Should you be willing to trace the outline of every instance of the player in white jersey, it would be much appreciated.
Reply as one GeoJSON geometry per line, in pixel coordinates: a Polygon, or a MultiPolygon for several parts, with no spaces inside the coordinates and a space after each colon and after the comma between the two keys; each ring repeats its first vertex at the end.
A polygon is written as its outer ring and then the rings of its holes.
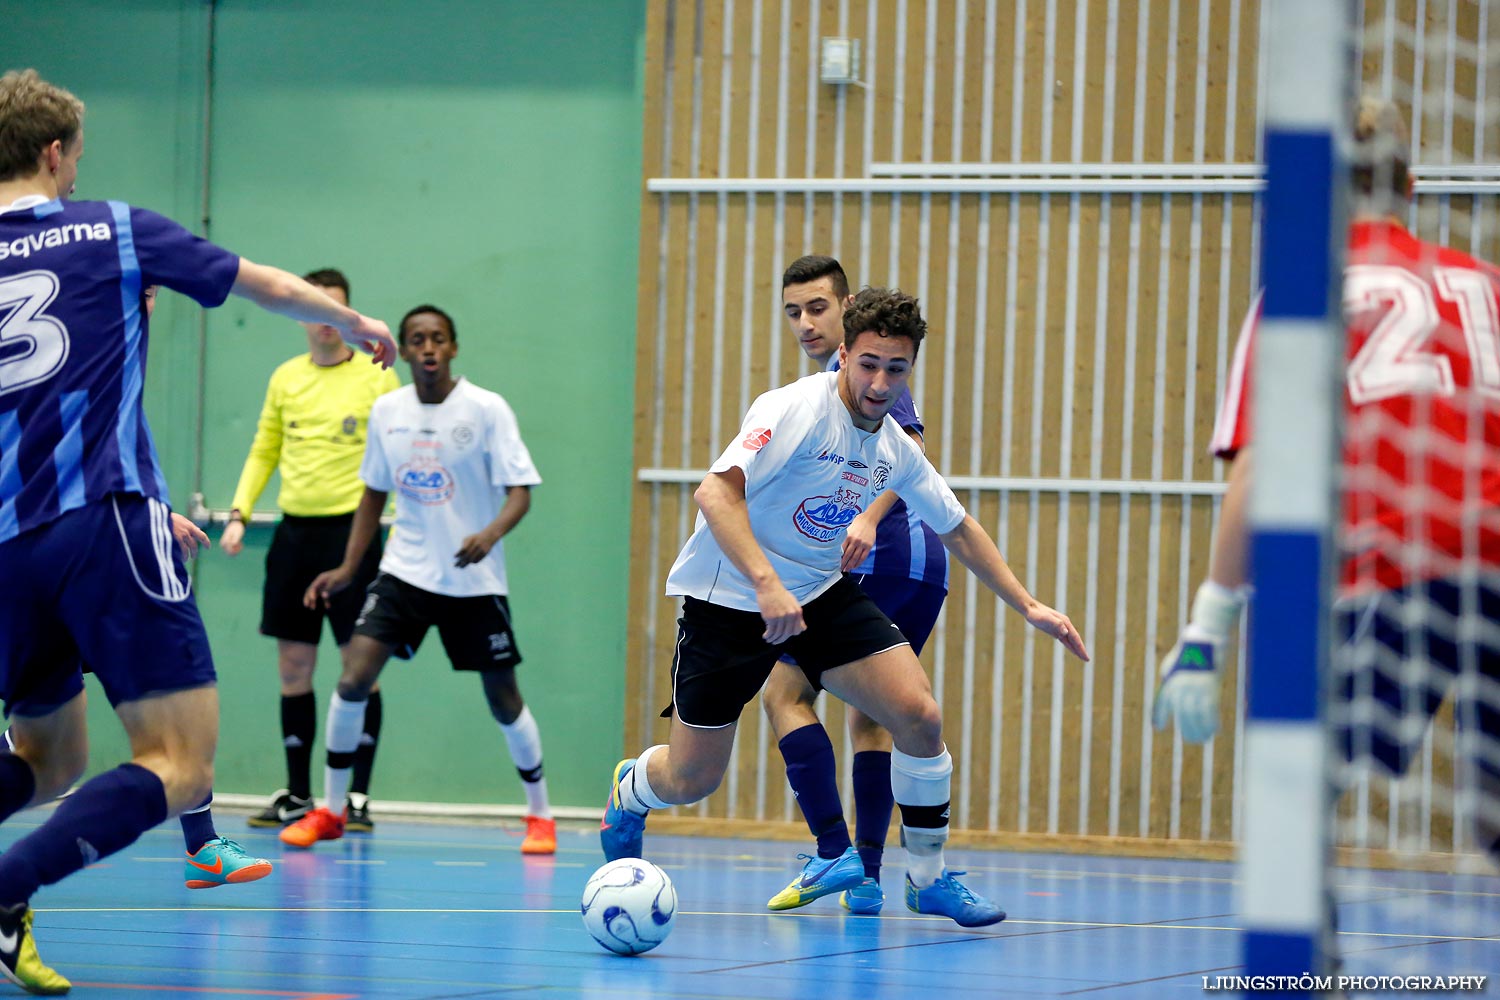
{"type": "MultiPolygon", "coordinates": [[[[530,509],[530,488],[541,482],[508,404],[499,395],[452,376],[451,361],[458,353],[456,326],[448,313],[431,304],[409,310],[397,331],[402,355],[411,366],[412,384],[379,398],[370,412],[365,456],[359,473],[366,486],[352,526],[343,564],[316,577],[304,597],[309,607],[328,600],[350,584],[375,533],[389,493],[396,492],[396,521],[351,637],[344,670],[328,710],[324,803],[343,802],[362,727],[366,699],[391,655],[408,660],[434,625],[454,669],[479,672],[489,708],[501,727],[527,796],[526,836],[520,849],[527,854],[554,854],[557,837],[542,773],[542,748],[538,728],[517,687],[514,670],[522,660],[511,625],[502,539],[530,509]]],[[[303,848],[344,835],[345,819],[323,806],[281,831],[282,842],[303,848]]]]}
{"type": "Polygon", "coordinates": [[[757,398],[732,445],[719,457],[695,495],[702,514],[667,580],[667,594],[685,598],[673,667],[673,704],[670,741],[617,764],[600,830],[607,858],[640,857],[646,814],[652,809],[696,802],[716,790],[729,763],[738,718],[783,653],[838,697],[871,716],[893,735],[892,784],[909,858],[905,903],[915,912],[947,915],[966,927],[1003,921],[1003,909],[970,891],[944,866],[943,847],[947,838],[952,761],[943,741],[941,714],[921,665],[901,632],[839,568],[848,525],[882,493],[892,490],[941,535],[944,545],[999,597],[1083,660],[1088,656],[1080,635],[1065,615],[1036,601],[1018,581],[984,529],[967,513],[919,448],[887,415],[908,382],[926,327],[915,299],[896,290],[866,288],[845,312],[839,371],[815,374],[757,398]]]}
{"type": "MultiPolygon", "coordinates": [[[[796,879],[770,899],[767,906],[774,911],[798,907],[835,892],[844,908],[859,914],[878,914],[885,897],[879,881],[884,849],[895,805],[891,789],[891,742],[889,734],[854,707],[845,711],[853,754],[850,769],[855,821],[852,840],[839,791],[834,747],[816,712],[817,689],[802,671],[785,659],[774,667],[762,693],[762,703],[784,759],[788,781],[817,846],[796,879]]],[[[948,554],[936,532],[912,515],[895,492],[887,490],[851,523],[843,539],[841,567],[897,626],[919,657],[933,629],[947,594],[948,554]]],[[[809,254],[790,263],[782,276],[782,310],[788,326],[807,357],[829,371],[838,368],[838,349],[844,338],[843,315],[853,299],[843,267],[832,257],[809,254]]],[[[903,391],[888,416],[921,447],[925,428],[909,391],[903,391]]]]}

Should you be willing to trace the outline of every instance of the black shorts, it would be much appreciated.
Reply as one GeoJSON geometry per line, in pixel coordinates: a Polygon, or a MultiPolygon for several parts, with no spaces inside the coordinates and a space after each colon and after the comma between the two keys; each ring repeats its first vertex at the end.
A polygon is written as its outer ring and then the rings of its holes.
{"type": "Polygon", "coordinates": [[[453,670],[492,671],[515,667],[522,659],[513,633],[507,597],[500,595],[456,597],[431,593],[386,573],[379,573],[369,588],[354,627],[354,634],[366,636],[391,646],[397,659],[411,659],[431,626],[436,626],[453,670]]]}
{"type": "Polygon", "coordinates": [[[737,722],[744,706],[759,692],[780,655],[790,656],[816,686],[823,672],[908,643],[898,628],[847,575],[802,608],[806,630],[780,645],[770,645],[762,638],[766,625],[759,613],[728,608],[686,596],[672,665],[673,702],[662,715],[669,716],[674,707],[681,722],[695,728],[722,728],[737,722]]]}
{"type": "Polygon", "coordinates": [[[270,637],[316,645],[320,640],[323,617],[327,618],[336,643],[341,646],[348,643],[367,588],[376,575],[382,554],[381,533],[377,531],[349,587],[333,597],[329,609],[307,609],[302,602],[305,591],[319,573],[338,567],[342,563],[354,513],[313,517],[284,515],[275,532],[266,557],[261,633],[270,637]]]}
{"type": "Polygon", "coordinates": [[[1421,750],[1429,722],[1452,688],[1460,752],[1493,776],[1500,777],[1500,761],[1482,751],[1486,743],[1500,745],[1500,703],[1487,692],[1500,690],[1500,642],[1494,635],[1500,616],[1500,580],[1493,577],[1460,585],[1448,580],[1430,581],[1405,590],[1382,592],[1339,605],[1337,624],[1343,643],[1337,650],[1332,717],[1338,746],[1345,760],[1373,759],[1388,773],[1402,775],[1421,750]]]}

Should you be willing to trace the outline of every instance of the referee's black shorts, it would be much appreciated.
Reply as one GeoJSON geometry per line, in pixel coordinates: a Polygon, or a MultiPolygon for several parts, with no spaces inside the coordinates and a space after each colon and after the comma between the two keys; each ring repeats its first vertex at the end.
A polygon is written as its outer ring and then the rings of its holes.
{"type": "Polygon", "coordinates": [[[737,610],[685,596],[672,670],[673,702],[662,714],[667,718],[675,708],[678,719],[693,728],[722,728],[737,722],[744,706],[760,691],[779,656],[789,655],[817,687],[821,673],[909,643],[901,631],[847,575],[802,608],[806,630],[777,646],[763,640],[765,623],[758,612],[737,610]]]}
{"type": "Polygon", "coordinates": [[[325,614],[337,645],[348,643],[368,586],[376,575],[383,550],[380,530],[375,535],[350,586],[332,598],[330,608],[310,610],[302,604],[304,592],[319,573],[338,567],[342,562],[353,518],[352,513],[327,516],[284,515],[277,527],[266,557],[261,633],[275,638],[317,645],[325,614]]]}

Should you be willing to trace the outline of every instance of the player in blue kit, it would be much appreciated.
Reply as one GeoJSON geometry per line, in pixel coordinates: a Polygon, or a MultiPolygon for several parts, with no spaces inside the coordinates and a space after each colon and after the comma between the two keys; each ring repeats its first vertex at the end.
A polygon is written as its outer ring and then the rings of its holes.
{"type": "Polygon", "coordinates": [[[71,988],[67,980],[41,962],[34,945],[29,900],[37,890],[125,847],[153,826],[203,802],[211,789],[219,711],[213,662],[182,559],[173,542],[166,486],[142,409],[146,340],[141,291],[160,284],[213,308],[233,292],[288,318],[337,326],[349,342],[389,366],[396,352],[388,327],[338,304],[291,273],[243,260],[156,214],[118,202],[70,202],[84,145],[82,102],[28,70],[0,76],[0,567],[0,695],[10,716],[15,753],[0,756],[0,821],[31,804],[49,802],[81,776],[88,756],[81,666],[91,667],[129,735],[133,760],[83,783],[41,826],[0,854],[0,972],[31,993],[56,994],[71,988]]]}
{"type": "MultiPolygon", "coordinates": [[[[844,907],[854,913],[878,914],[885,899],[879,880],[883,851],[893,812],[890,734],[853,706],[846,712],[853,752],[852,775],[856,828],[852,844],[838,789],[833,744],[815,712],[815,686],[797,666],[783,660],[774,667],[761,697],[775,734],[797,802],[818,845],[799,876],[767,903],[771,910],[791,909],[838,891],[844,907]]],[[[897,626],[919,656],[932,631],[947,593],[949,556],[936,532],[918,519],[895,493],[888,490],[851,522],[844,538],[840,566],[897,626]]],[[[836,258],[810,254],[793,261],[783,273],[782,303],[785,320],[807,357],[831,371],[838,368],[838,350],[844,339],[843,316],[853,299],[845,273],[836,258]]],[[[902,391],[890,409],[890,417],[920,448],[924,427],[908,389],[902,391]]],[[[832,455],[830,461],[849,462],[849,456],[832,455]]]]}

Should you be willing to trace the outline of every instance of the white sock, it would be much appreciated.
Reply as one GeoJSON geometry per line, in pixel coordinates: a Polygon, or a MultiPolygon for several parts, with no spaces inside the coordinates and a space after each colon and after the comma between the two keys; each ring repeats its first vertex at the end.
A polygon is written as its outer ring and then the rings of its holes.
{"type": "Polygon", "coordinates": [[[528,707],[524,707],[513,723],[501,725],[511,758],[522,778],[528,805],[528,814],[544,819],[551,818],[545,779],[541,774],[542,746],[538,726],[528,707]]]}
{"type": "Polygon", "coordinates": [[[650,757],[660,750],[665,749],[666,745],[655,745],[642,752],[634,766],[621,784],[622,803],[627,810],[643,815],[653,809],[668,808],[671,804],[661,799],[651,786],[648,774],[648,765],[650,757]]]}
{"type": "Polygon", "coordinates": [[[362,701],[346,701],[335,692],[330,700],[325,727],[325,742],[328,755],[343,754],[348,762],[345,767],[335,768],[330,764],[325,767],[325,807],[336,814],[342,810],[347,797],[352,765],[352,757],[358,747],[363,732],[366,703],[362,701]]]}
{"type": "Polygon", "coordinates": [[[943,851],[948,835],[947,810],[951,797],[952,758],[946,749],[937,757],[921,758],[908,755],[897,749],[892,750],[892,787],[896,801],[903,809],[902,833],[908,856],[908,874],[913,884],[919,888],[929,886],[942,876],[945,865],[943,851]],[[929,813],[941,806],[942,825],[914,827],[906,824],[907,811],[929,813]]]}

